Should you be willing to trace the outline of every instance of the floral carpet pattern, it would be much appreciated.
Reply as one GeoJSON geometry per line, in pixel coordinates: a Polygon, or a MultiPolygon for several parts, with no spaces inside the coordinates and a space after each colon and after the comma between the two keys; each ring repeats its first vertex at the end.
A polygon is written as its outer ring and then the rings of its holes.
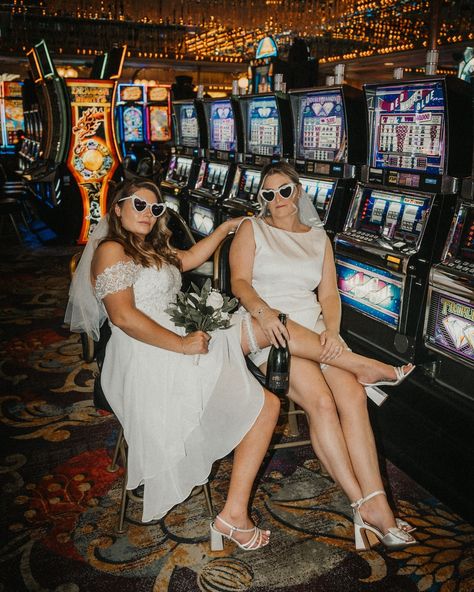
{"type": "MultiPolygon", "coordinates": [[[[244,552],[229,543],[222,552],[210,553],[208,542],[208,519],[204,496],[197,493],[171,511],[164,519],[144,525],[140,521],[140,502],[129,501],[124,535],[116,534],[123,470],[109,470],[119,427],[113,416],[96,410],[91,399],[95,365],[82,362],[79,336],[70,334],[62,323],[69,281],[68,263],[75,247],[39,247],[26,249],[3,249],[0,265],[2,282],[0,297],[0,420],[1,432],[0,475],[1,508],[0,523],[0,592],[246,592],[414,592],[472,592],[474,588],[474,529],[388,462],[386,466],[388,485],[399,514],[417,527],[416,537],[420,544],[401,551],[388,551],[380,546],[363,553],[355,553],[350,506],[341,491],[327,476],[308,446],[271,452],[253,497],[253,517],[272,531],[271,545],[257,552],[244,552]]],[[[214,507],[220,508],[226,493],[232,460],[228,457],[214,466],[211,484],[214,507]]]]}

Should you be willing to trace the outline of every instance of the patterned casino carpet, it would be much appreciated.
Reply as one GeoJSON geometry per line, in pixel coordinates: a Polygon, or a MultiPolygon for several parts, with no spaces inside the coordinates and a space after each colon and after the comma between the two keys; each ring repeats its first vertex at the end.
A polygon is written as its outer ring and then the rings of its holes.
{"type": "MultiPolygon", "coordinates": [[[[207,539],[207,520],[203,498],[197,494],[154,525],[141,525],[139,503],[130,503],[126,535],[118,536],[114,533],[122,473],[107,471],[118,427],[113,417],[95,411],[90,397],[94,365],[81,362],[79,340],[61,325],[68,285],[68,260],[75,248],[43,247],[3,250],[1,266],[0,366],[2,446],[0,456],[1,515],[0,520],[0,592],[164,592],[209,592],[266,591],[297,592],[404,592],[427,590],[435,592],[474,591],[474,529],[387,462],[388,481],[400,514],[417,526],[418,545],[406,551],[388,552],[381,547],[358,555],[353,548],[353,533],[348,502],[335,485],[322,473],[309,448],[273,453],[254,497],[254,516],[273,530],[271,547],[249,554],[228,545],[224,552],[210,554],[207,539]]],[[[220,508],[226,489],[231,462],[230,458],[216,464],[212,488],[215,507],[220,508]]]]}

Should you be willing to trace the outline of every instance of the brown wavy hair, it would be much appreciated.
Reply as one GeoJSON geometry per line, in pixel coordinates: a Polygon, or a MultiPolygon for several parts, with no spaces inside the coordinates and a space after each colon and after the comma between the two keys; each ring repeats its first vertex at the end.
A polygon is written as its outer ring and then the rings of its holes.
{"type": "Polygon", "coordinates": [[[115,205],[122,209],[123,205],[119,200],[134,194],[137,190],[142,188],[151,191],[156,197],[158,203],[164,203],[159,188],[153,182],[145,180],[140,181],[126,181],[117,185],[109,210],[109,232],[102,242],[109,241],[117,242],[123,246],[125,254],[132,258],[134,262],[145,267],[155,267],[159,268],[164,264],[171,264],[181,269],[181,263],[175,252],[170,245],[171,232],[167,226],[169,216],[168,211],[158,218],[150,233],[146,236],[144,241],[140,241],[133,233],[126,230],[122,225],[120,217],[115,213],[115,205]]]}

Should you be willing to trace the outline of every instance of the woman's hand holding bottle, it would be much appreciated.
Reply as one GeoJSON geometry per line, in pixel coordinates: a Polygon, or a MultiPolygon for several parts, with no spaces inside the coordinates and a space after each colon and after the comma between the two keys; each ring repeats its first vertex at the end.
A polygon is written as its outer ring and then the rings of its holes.
{"type": "Polygon", "coordinates": [[[266,337],[269,339],[270,343],[276,347],[285,347],[287,342],[290,338],[288,331],[285,325],[280,321],[279,317],[280,311],[267,307],[261,307],[252,314],[259,324],[266,337]]]}

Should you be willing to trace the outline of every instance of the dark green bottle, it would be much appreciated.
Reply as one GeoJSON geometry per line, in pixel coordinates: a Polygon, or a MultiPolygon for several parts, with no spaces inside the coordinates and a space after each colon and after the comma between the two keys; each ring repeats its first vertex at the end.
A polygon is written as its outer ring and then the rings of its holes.
{"type": "MultiPolygon", "coordinates": [[[[282,396],[287,394],[289,389],[290,352],[287,344],[284,347],[278,347],[272,346],[268,357],[266,379],[266,387],[272,392],[278,395],[282,396]]],[[[285,314],[281,313],[279,315],[279,319],[286,327],[286,322],[287,318],[285,314]]]]}

